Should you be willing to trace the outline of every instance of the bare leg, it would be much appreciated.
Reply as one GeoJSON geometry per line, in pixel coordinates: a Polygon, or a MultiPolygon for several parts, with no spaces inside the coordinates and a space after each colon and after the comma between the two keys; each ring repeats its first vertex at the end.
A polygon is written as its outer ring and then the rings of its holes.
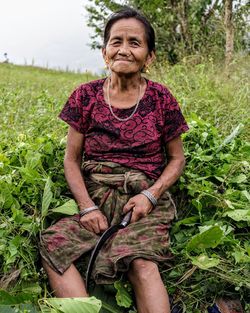
{"type": "Polygon", "coordinates": [[[87,297],[88,295],[86,291],[85,285],[83,280],[80,274],[76,268],[73,264],[61,275],[57,273],[48,265],[46,261],[42,259],[42,263],[45,270],[47,274],[49,279],[50,285],[55,294],[55,296],[60,298],[75,297],[87,297]]]}
{"type": "Polygon", "coordinates": [[[170,308],[168,295],[165,287],[161,279],[159,271],[157,265],[153,262],[146,260],[138,258],[133,261],[130,269],[128,273],[129,280],[130,280],[133,286],[136,298],[137,308],[139,313],[170,313],[170,308]]]}

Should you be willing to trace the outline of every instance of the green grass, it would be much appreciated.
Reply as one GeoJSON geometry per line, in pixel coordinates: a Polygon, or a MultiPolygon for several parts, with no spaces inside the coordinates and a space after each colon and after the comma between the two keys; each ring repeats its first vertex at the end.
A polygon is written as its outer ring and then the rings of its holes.
{"type": "MultiPolygon", "coordinates": [[[[249,308],[250,272],[250,256],[249,235],[250,215],[249,206],[250,200],[249,189],[250,173],[249,118],[249,57],[238,57],[226,73],[223,66],[212,61],[202,64],[183,63],[172,67],[158,64],[152,71],[150,78],[163,83],[168,86],[177,99],[190,125],[190,131],[183,136],[187,162],[186,171],[172,190],[177,202],[179,211],[179,219],[171,231],[172,248],[175,258],[171,269],[162,269],[163,279],[171,295],[185,303],[187,313],[203,313],[208,304],[218,295],[239,296],[246,309],[249,308]]],[[[68,201],[69,195],[63,172],[63,159],[67,126],[56,117],[73,89],[82,83],[97,78],[88,73],[79,74],[6,64],[0,64],[0,310],[12,304],[27,303],[27,308],[39,298],[49,296],[47,280],[41,268],[37,245],[40,230],[48,226],[55,217],[52,210],[68,201]],[[8,291],[7,295],[1,288],[8,291]]],[[[132,293],[119,283],[118,290],[120,294],[132,293]]],[[[112,301],[105,306],[109,308],[112,301]]],[[[98,297],[103,293],[99,290],[98,297]]],[[[113,312],[108,310],[102,312],[113,312]]]]}
{"type": "Polygon", "coordinates": [[[182,107],[183,112],[185,116],[190,116],[191,113],[195,113],[202,118],[210,122],[224,135],[230,133],[238,124],[243,123],[246,125],[244,132],[244,137],[250,138],[250,89],[250,82],[249,78],[250,66],[250,57],[238,57],[227,72],[221,64],[216,64],[212,59],[209,63],[201,64],[184,63],[173,66],[161,66],[158,64],[155,72],[153,71],[153,78],[160,81],[170,88],[172,92],[178,100],[182,107]]]}
{"type": "Polygon", "coordinates": [[[1,96],[0,103],[0,126],[1,134],[7,135],[9,140],[16,141],[18,136],[24,136],[28,139],[37,134],[61,133],[61,123],[57,120],[57,116],[62,106],[73,89],[81,83],[95,78],[90,74],[78,74],[48,70],[40,68],[17,66],[9,64],[0,64],[0,92],[1,96]],[[12,132],[6,132],[11,126],[12,132]]]}

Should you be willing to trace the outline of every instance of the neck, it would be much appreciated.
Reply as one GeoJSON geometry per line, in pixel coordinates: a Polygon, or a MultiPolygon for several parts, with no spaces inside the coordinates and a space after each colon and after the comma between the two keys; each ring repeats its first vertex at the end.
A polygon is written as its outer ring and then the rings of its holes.
{"type": "Polygon", "coordinates": [[[142,78],[140,73],[138,73],[131,75],[119,75],[113,72],[112,72],[110,76],[110,85],[112,89],[115,89],[122,92],[127,91],[131,89],[138,89],[138,87],[142,82],[142,78]]]}

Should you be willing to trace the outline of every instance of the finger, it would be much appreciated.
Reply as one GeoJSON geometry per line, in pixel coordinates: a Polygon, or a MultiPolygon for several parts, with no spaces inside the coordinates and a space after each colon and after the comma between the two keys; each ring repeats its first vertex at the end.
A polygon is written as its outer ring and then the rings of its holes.
{"type": "Polygon", "coordinates": [[[138,219],[138,217],[136,213],[133,213],[131,219],[131,223],[133,223],[137,221],[138,219]]]}
{"type": "Polygon", "coordinates": [[[136,222],[142,218],[147,216],[147,212],[145,210],[138,208],[136,209],[134,209],[133,212],[131,220],[131,222],[136,222]]]}
{"type": "Polygon", "coordinates": [[[88,221],[88,225],[92,228],[94,233],[98,234],[100,232],[99,225],[98,220],[99,222],[100,216],[92,216],[94,217],[90,217],[88,221]]]}
{"type": "Polygon", "coordinates": [[[95,218],[90,216],[85,216],[80,219],[80,221],[81,225],[87,230],[91,232],[98,233],[99,231],[99,227],[97,222],[95,221],[97,220],[95,216],[95,218]]]}
{"type": "Polygon", "coordinates": [[[128,202],[123,208],[123,213],[127,213],[129,211],[133,208],[134,208],[135,204],[132,202],[128,202]]]}
{"type": "Polygon", "coordinates": [[[105,231],[108,227],[108,223],[106,217],[102,216],[104,217],[97,222],[99,222],[99,226],[100,232],[101,232],[105,231]]]}
{"type": "Polygon", "coordinates": [[[86,230],[90,232],[94,232],[94,229],[90,226],[92,225],[88,225],[90,224],[85,221],[80,221],[81,226],[86,229],[86,230]]]}
{"type": "Polygon", "coordinates": [[[138,219],[138,213],[135,209],[135,208],[134,206],[132,213],[131,221],[129,222],[133,223],[137,221],[138,219]]]}
{"type": "Polygon", "coordinates": [[[99,223],[98,220],[96,220],[91,224],[93,225],[91,225],[95,233],[98,234],[100,233],[99,223]]]}

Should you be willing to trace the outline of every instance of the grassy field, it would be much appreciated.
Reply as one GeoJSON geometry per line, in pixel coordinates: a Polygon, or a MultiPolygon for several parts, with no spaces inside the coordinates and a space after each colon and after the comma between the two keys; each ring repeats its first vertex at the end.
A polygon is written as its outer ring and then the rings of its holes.
{"type": "MultiPolygon", "coordinates": [[[[183,136],[187,163],[185,173],[172,190],[178,205],[179,217],[171,231],[172,243],[172,251],[175,256],[172,269],[162,268],[162,275],[167,288],[175,301],[182,301],[187,313],[203,313],[218,295],[240,298],[246,310],[250,310],[250,253],[249,234],[250,216],[249,201],[250,151],[249,136],[250,132],[249,77],[249,57],[238,57],[227,72],[212,60],[203,64],[195,64],[194,60],[171,67],[167,65],[158,65],[152,70],[149,78],[163,83],[168,86],[179,102],[190,126],[190,131],[183,136]]],[[[64,178],[62,165],[67,127],[57,116],[70,93],[81,83],[97,78],[89,74],[79,74],[4,64],[0,64],[0,312],[12,312],[19,307],[19,312],[41,312],[52,312],[45,299],[40,301],[40,310],[37,304],[38,299],[50,298],[46,277],[41,269],[37,246],[39,231],[49,225],[61,212],[66,213],[63,204],[73,205],[64,178]]],[[[130,307],[130,313],[134,312],[130,285],[121,281],[113,288],[95,290],[95,294],[103,300],[102,312],[124,312],[124,307],[130,307]],[[113,295],[117,296],[118,306],[113,295]],[[102,295],[110,294],[105,299],[102,295]]]]}
{"type": "MultiPolygon", "coordinates": [[[[249,62],[249,58],[238,58],[229,70],[229,78],[221,65],[214,64],[213,62],[195,65],[191,63],[178,65],[173,67],[157,65],[156,69],[152,71],[150,78],[163,83],[169,87],[180,103],[184,114],[188,117],[193,113],[210,122],[224,135],[228,134],[235,127],[240,123],[245,123],[245,136],[249,136],[249,118],[250,114],[249,97],[249,78],[248,74],[250,70],[249,62]]],[[[60,127],[56,120],[56,116],[72,90],[81,83],[96,78],[89,74],[78,74],[54,71],[44,69],[1,64],[0,71],[0,77],[1,95],[3,103],[1,107],[5,112],[1,117],[1,126],[4,132],[6,124],[13,127],[18,133],[27,132],[27,129],[33,129],[36,134],[38,130],[36,126],[38,121],[37,115],[39,115],[42,127],[42,131],[46,132],[48,128],[53,132],[58,131],[60,127]],[[48,115],[51,115],[50,124],[48,124],[48,115]],[[44,127],[44,117],[47,127],[44,127]],[[26,114],[30,117],[25,118],[26,114]]]]}

